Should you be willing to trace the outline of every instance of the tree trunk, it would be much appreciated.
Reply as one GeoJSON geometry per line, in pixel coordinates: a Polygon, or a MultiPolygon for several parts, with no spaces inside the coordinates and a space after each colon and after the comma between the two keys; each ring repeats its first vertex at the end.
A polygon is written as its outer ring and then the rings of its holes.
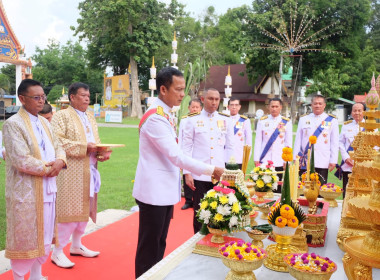
{"type": "Polygon", "coordinates": [[[132,55],[130,56],[131,74],[132,95],[132,108],[131,117],[136,117],[141,118],[143,114],[142,113],[140,94],[138,82],[138,73],[137,64],[132,55]]]}

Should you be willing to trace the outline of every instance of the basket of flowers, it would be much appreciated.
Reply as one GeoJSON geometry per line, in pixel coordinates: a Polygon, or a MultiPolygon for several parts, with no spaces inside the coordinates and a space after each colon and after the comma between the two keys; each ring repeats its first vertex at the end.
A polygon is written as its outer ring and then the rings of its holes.
{"type": "Polygon", "coordinates": [[[251,177],[254,183],[254,186],[257,198],[256,202],[262,202],[264,201],[263,197],[270,191],[278,189],[277,188],[279,179],[277,175],[276,176],[276,171],[272,161],[268,161],[267,164],[262,163],[258,165],[253,169],[251,173],[251,177]]]}
{"type": "Polygon", "coordinates": [[[196,216],[199,222],[203,223],[201,233],[206,234],[209,232],[213,234],[211,241],[215,243],[223,243],[224,241],[223,235],[232,231],[241,229],[241,225],[242,217],[248,209],[244,210],[241,205],[235,194],[235,190],[227,187],[220,183],[219,185],[208,191],[200,202],[200,209],[197,211],[196,216]]]}
{"type": "Polygon", "coordinates": [[[292,254],[289,254],[284,257],[284,260],[287,265],[289,269],[289,273],[294,277],[299,280],[326,280],[330,279],[332,275],[337,269],[337,265],[331,260],[327,257],[322,257],[314,253],[309,254],[307,253],[296,253],[292,254]]]}
{"type": "Polygon", "coordinates": [[[325,201],[329,203],[329,207],[337,207],[338,205],[336,199],[337,198],[342,194],[342,188],[332,183],[328,183],[326,184],[321,186],[319,191],[320,195],[324,198],[325,201]]]}
{"type": "Polygon", "coordinates": [[[253,245],[249,242],[245,242],[242,240],[237,241],[232,241],[223,245],[219,247],[219,252],[224,265],[231,269],[227,275],[226,279],[233,279],[237,280],[250,279],[256,279],[253,271],[259,268],[263,264],[263,260],[267,257],[267,252],[263,249],[253,245]]]}

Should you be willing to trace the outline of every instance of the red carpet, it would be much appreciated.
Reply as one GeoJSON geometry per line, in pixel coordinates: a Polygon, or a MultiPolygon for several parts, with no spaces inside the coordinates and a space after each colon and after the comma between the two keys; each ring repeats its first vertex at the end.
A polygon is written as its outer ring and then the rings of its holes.
{"type": "MultiPolygon", "coordinates": [[[[69,256],[69,245],[65,247],[65,252],[69,258],[76,265],[71,269],[62,269],[52,264],[49,257],[43,267],[43,275],[48,276],[50,280],[77,280],[90,279],[94,280],[117,279],[134,279],[134,261],[137,244],[138,230],[138,213],[135,213],[119,221],[88,235],[83,238],[83,244],[87,247],[93,250],[97,250],[102,253],[96,258],[86,258],[75,256],[69,256]]],[[[184,211],[180,209],[184,202],[183,198],[180,204],[176,204],[174,212],[174,218],[171,222],[168,235],[165,256],[169,254],[193,235],[192,218],[193,220],[193,212],[192,208],[184,211]]],[[[11,270],[0,275],[0,280],[9,280],[13,279],[11,270]]]]}

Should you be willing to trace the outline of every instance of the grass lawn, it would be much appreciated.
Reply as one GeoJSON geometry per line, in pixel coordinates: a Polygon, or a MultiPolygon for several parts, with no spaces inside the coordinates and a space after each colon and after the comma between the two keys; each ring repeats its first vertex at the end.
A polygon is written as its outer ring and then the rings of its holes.
{"type": "MultiPolygon", "coordinates": [[[[136,118],[132,118],[128,117],[130,118],[124,118],[123,117],[122,124],[133,125],[139,125],[140,119],[136,118]]],[[[96,118],[97,122],[100,123],[105,123],[105,118],[96,118]]]]}
{"type": "MultiPolygon", "coordinates": [[[[136,204],[134,199],[131,194],[133,187],[133,181],[138,159],[139,144],[138,143],[138,128],[125,128],[99,127],[99,132],[102,143],[123,144],[127,146],[123,148],[115,148],[110,160],[99,164],[99,170],[101,174],[102,184],[98,199],[98,210],[102,211],[106,209],[129,209],[136,204]]],[[[5,236],[6,232],[5,223],[5,165],[3,161],[0,165],[0,250],[3,250],[5,246],[5,236]]],[[[329,174],[329,182],[337,184],[341,186],[341,182],[333,174],[329,174]]],[[[127,120],[122,123],[131,124],[138,124],[138,120],[127,120]]],[[[251,160],[248,167],[248,171],[253,169],[253,160],[251,160]]],[[[4,123],[0,122],[0,131],[4,123]]],[[[253,133],[253,143],[255,135],[253,133]]],[[[339,162],[341,161],[339,156],[339,162]]]]}

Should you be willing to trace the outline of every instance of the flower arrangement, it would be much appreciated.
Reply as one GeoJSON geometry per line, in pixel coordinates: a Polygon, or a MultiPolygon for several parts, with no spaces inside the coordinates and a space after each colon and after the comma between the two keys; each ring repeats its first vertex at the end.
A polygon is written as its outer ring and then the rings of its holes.
{"type": "Polygon", "coordinates": [[[304,182],[300,181],[299,180],[297,187],[299,189],[303,189],[304,187],[304,182]]]}
{"type": "Polygon", "coordinates": [[[276,190],[278,185],[279,178],[278,177],[275,173],[276,171],[272,161],[268,161],[267,164],[262,163],[256,166],[251,173],[251,177],[255,183],[255,191],[258,192],[267,192],[271,190],[276,190]]]}
{"type": "Polygon", "coordinates": [[[219,247],[219,253],[223,256],[230,259],[246,261],[251,261],[265,258],[267,254],[265,250],[256,246],[252,245],[249,241],[245,243],[242,239],[238,241],[232,241],[223,245],[219,247]]]}
{"type": "Polygon", "coordinates": [[[342,192],[342,188],[337,185],[336,185],[333,183],[328,183],[320,187],[321,192],[322,191],[331,192],[342,192]]]}
{"type": "MultiPolygon", "coordinates": [[[[322,177],[322,176],[316,172],[312,172],[314,173],[310,173],[310,180],[312,181],[316,181],[317,186],[320,187],[321,185],[320,177],[321,179],[322,177]]],[[[301,176],[302,181],[301,182],[301,183],[303,187],[305,186],[306,176],[306,172],[304,172],[301,176]]]]}
{"type": "Polygon", "coordinates": [[[268,218],[268,222],[273,225],[275,230],[284,228],[293,228],[294,230],[290,230],[288,234],[286,229],[282,233],[283,235],[294,233],[299,224],[306,220],[306,216],[303,211],[298,204],[292,203],[290,196],[289,168],[289,161],[293,160],[292,153],[292,148],[288,147],[283,148],[283,153],[282,157],[286,163],[285,173],[280,202],[271,207],[271,211],[268,218]]]}
{"type": "Polygon", "coordinates": [[[287,264],[298,270],[310,272],[331,272],[337,270],[337,265],[327,257],[322,257],[313,253],[309,254],[307,253],[301,254],[303,253],[297,253],[293,254],[286,255],[284,259],[287,264]]]}
{"type": "Polygon", "coordinates": [[[200,208],[197,212],[198,221],[213,228],[222,230],[226,230],[230,232],[234,230],[238,230],[240,228],[239,223],[244,213],[244,211],[240,203],[235,194],[235,190],[227,187],[228,182],[222,181],[219,185],[208,191],[200,202],[200,208]]]}

